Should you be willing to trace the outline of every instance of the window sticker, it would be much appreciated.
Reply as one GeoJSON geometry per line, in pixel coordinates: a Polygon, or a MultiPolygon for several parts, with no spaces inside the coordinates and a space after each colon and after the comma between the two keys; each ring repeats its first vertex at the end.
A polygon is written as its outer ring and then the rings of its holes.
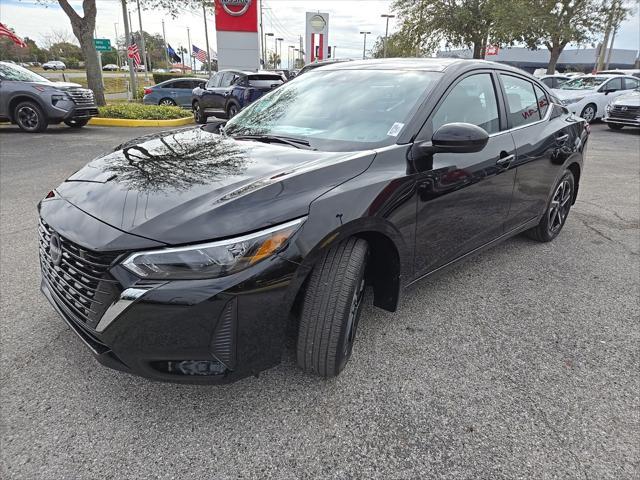
{"type": "Polygon", "coordinates": [[[397,136],[401,130],[404,126],[404,123],[395,122],[391,127],[387,133],[388,136],[397,136]]]}

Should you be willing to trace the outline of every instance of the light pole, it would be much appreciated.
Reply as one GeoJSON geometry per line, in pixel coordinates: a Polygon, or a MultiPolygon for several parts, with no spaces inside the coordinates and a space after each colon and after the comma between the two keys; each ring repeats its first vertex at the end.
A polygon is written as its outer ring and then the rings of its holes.
{"type": "Polygon", "coordinates": [[[371,33],[370,31],[362,31],[359,33],[364,35],[363,55],[362,59],[364,60],[366,57],[366,39],[368,34],[372,34],[371,33]]]}
{"type": "Polygon", "coordinates": [[[274,39],[276,40],[276,52],[277,64],[278,64],[276,68],[280,68],[281,61],[282,45],[283,38],[278,37],[278,38],[274,39]],[[280,54],[278,54],[278,42],[279,44],[279,48],[280,54]]]}
{"type": "Polygon", "coordinates": [[[383,57],[384,58],[388,57],[387,56],[388,34],[389,24],[389,19],[391,18],[395,18],[395,15],[389,14],[382,14],[381,16],[382,18],[386,18],[386,27],[384,40],[383,57]]]}
{"type": "Polygon", "coordinates": [[[292,70],[292,59],[295,53],[294,50],[295,50],[295,46],[293,45],[289,45],[288,48],[288,69],[292,70]]]}
{"type": "Polygon", "coordinates": [[[116,50],[118,61],[118,67],[120,70],[121,65],[120,52],[118,46],[118,28],[117,30],[118,23],[116,22],[114,23],[115,35],[115,41],[114,43],[116,50]]]}
{"type": "Polygon", "coordinates": [[[268,56],[268,49],[266,45],[267,45],[267,41],[266,37],[274,37],[274,33],[268,32],[264,34],[265,56],[265,63],[264,67],[265,69],[268,68],[269,63],[268,56]]]}

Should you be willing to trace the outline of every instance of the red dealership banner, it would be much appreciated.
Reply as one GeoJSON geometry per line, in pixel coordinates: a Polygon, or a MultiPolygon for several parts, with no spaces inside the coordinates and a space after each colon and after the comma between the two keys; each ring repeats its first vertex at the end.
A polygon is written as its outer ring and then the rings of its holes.
{"type": "Polygon", "coordinates": [[[215,3],[215,15],[216,31],[258,32],[258,23],[257,6],[258,0],[217,0],[215,3]]]}

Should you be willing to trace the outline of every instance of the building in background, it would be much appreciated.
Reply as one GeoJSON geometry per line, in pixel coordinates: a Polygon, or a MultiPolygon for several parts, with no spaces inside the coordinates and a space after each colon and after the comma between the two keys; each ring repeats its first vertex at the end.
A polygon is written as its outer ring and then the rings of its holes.
{"type": "Polygon", "coordinates": [[[328,58],[329,37],[328,33],[329,29],[329,14],[317,12],[306,12],[306,25],[305,48],[305,63],[324,60],[328,58]]]}
{"type": "Polygon", "coordinates": [[[260,61],[257,6],[257,0],[220,0],[215,3],[215,13],[216,35],[218,55],[218,69],[232,69],[254,71],[258,70],[260,61]]]}
{"type": "MultiPolygon", "coordinates": [[[[486,55],[486,60],[494,61],[520,68],[531,73],[540,68],[547,68],[550,56],[550,52],[546,49],[532,50],[520,47],[499,48],[496,55],[486,55]]],[[[592,71],[596,62],[597,49],[593,48],[583,49],[565,49],[560,56],[556,68],[558,72],[573,71],[579,71],[587,73],[592,71]]],[[[637,50],[613,49],[608,69],[630,69],[635,68],[638,57],[637,50]]],[[[436,56],[441,57],[466,58],[472,58],[472,50],[449,50],[437,52],[436,56]]]]}

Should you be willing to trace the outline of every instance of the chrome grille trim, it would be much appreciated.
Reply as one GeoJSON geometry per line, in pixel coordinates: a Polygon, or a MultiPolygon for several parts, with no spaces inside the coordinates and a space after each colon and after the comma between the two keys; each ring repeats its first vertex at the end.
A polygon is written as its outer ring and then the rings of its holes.
{"type": "Polygon", "coordinates": [[[95,105],[95,101],[93,93],[90,89],[79,88],[75,88],[67,91],[67,92],[76,105],[95,105]]]}

